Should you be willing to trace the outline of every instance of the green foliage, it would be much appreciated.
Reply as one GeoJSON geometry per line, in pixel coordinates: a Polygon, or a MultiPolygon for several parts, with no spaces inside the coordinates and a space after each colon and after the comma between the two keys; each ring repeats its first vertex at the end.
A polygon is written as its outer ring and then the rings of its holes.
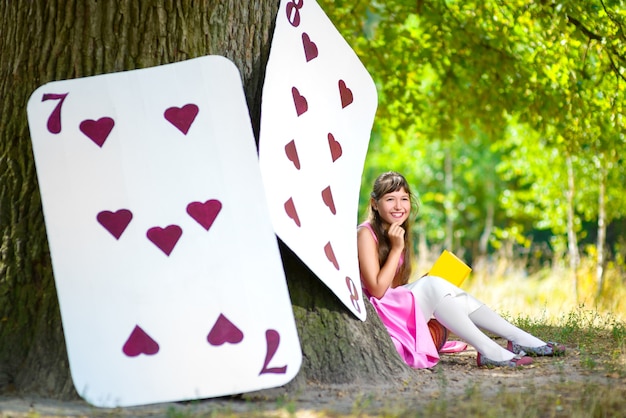
{"type": "Polygon", "coordinates": [[[452,243],[453,247],[475,253],[483,235],[489,236],[492,250],[511,239],[525,249],[545,230],[551,237],[541,238],[554,249],[566,248],[569,180],[574,180],[573,229],[581,238],[594,235],[600,211],[604,209],[606,226],[625,217],[626,199],[623,189],[626,177],[626,141],[622,99],[626,85],[626,9],[624,0],[510,0],[461,0],[338,1],[322,0],[318,1],[359,56],[375,80],[379,93],[379,107],[364,171],[360,218],[365,216],[369,189],[376,174],[391,169],[403,172],[420,195],[422,206],[416,233],[424,232],[430,244],[452,243]],[[600,185],[606,189],[605,207],[599,204],[600,185]],[[572,172],[568,176],[566,158],[572,162],[572,172]]]}

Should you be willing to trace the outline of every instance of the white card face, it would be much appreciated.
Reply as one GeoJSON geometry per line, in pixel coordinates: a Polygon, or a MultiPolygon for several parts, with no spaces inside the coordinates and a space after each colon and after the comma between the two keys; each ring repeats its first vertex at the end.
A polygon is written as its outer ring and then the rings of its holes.
{"type": "Polygon", "coordinates": [[[274,228],[277,234],[359,319],[365,320],[356,244],[359,192],[362,172],[377,104],[377,95],[374,82],[354,52],[341,36],[316,2],[312,0],[283,1],[279,10],[264,83],[259,152],[260,164],[274,228]]]}
{"type": "Polygon", "coordinates": [[[73,380],[79,394],[95,406],[113,407],[213,397],[284,385],[296,375],[301,363],[301,352],[282,265],[263,190],[254,140],[238,69],[224,57],[208,56],[170,65],[46,84],[35,91],[28,102],[28,116],[55,278],[73,380]]]}

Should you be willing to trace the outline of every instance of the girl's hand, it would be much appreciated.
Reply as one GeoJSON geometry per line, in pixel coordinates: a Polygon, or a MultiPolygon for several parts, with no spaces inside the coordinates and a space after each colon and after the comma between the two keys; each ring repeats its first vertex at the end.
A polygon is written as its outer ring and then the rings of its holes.
{"type": "Polygon", "coordinates": [[[382,298],[391,286],[399,265],[404,249],[404,241],[405,231],[398,222],[389,227],[386,233],[391,246],[387,259],[382,267],[379,261],[378,243],[370,230],[366,227],[359,228],[357,238],[359,266],[361,274],[362,284],[366,288],[370,295],[378,299],[382,298]]]}
{"type": "Polygon", "coordinates": [[[391,249],[404,250],[404,240],[405,230],[401,227],[401,223],[397,222],[390,225],[390,226],[387,232],[390,241],[391,249]]]}

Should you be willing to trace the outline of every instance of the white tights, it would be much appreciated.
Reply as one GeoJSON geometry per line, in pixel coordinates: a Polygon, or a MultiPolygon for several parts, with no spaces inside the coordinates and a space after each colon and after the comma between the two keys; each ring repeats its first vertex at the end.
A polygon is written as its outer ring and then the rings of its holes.
{"type": "Polygon", "coordinates": [[[476,350],[489,359],[496,361],[505,361],[513,358],[514,354],[502,347],[481,331],[483,329],[518,344],[529,347],[538,347],[547,343],[514,326],[475,298],[444,279],[434,276],[425,276],[412,283],[405,285],[414,295],[423,313],[425,319],[436,318],[441,324],[473,346],[476,350]]]}

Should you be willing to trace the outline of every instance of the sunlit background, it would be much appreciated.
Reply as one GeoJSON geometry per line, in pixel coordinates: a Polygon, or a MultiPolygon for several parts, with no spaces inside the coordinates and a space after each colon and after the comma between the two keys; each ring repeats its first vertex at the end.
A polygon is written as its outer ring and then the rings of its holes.
{"type": "Polygon", "coordinates": [[[452,0],[372,1],[321,1],[321,5],[359,56],[378,86],[379,106],[364,170],[359,219],[365,219],[368,196],[374,177],[386,170],[402,171],[419,197],[421,207],[413,229],[417,257],[415,271],[419,275],[427,271],[443,248],[451,250],[475,269],[463,286],[500,312],[539,316],[550,319],[582,307],[626,319],[626,212],[623,102],[626,61],[623,30],[626,26],[626,11],[621,1],[458,1],[452,0]]]}

